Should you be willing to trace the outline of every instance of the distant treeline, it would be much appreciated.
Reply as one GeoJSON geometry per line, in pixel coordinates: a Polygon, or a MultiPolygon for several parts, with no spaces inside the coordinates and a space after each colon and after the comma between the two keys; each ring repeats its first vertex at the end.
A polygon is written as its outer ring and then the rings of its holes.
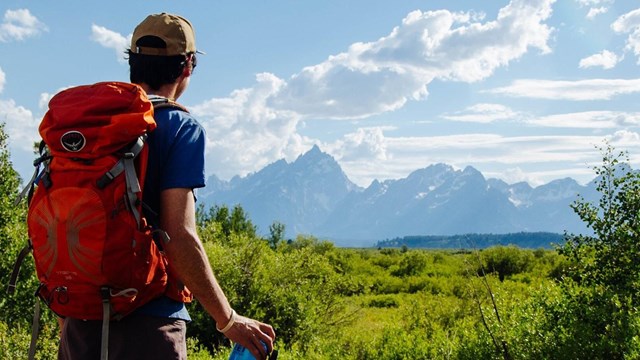
{"type": "Polygon", "coordinates": [[[533,249],[542,248],[549,249],[553,248],[554,244],[560,244],[564,243],[564,235],[555,233],[543,232],[518,232],[520,233],[498,234],[470,234],[443,236],[434,235],[424,236],[407,236],[378,241],[376,247],[397,247],[420,248],[445,249],[477,249],[503,245],[501,246],[514,245],[523,248],[529,248],[533,249]]]}

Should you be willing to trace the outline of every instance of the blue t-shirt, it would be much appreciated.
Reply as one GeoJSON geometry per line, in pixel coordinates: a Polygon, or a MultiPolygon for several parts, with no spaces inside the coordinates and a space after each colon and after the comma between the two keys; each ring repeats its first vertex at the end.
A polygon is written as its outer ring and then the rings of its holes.
{"type": "MultiPolygon", "coordinates": [[[[160,193],[164,190],[175,188],[189,188],[194,190],[205,186],[204,153],[206,136],[203,127],[189,113],[173,108],[159,108],[155,112],[156,129],[150,133],[147,142],[149,149],[149,159],[144,188],[144,202],[154,212],[148,211],[144,212],[151,224],[158,224],[159,220],[156,215],[160,209],[160,193]]],[[[138,309],[135,313],[155,316],[191,320],[184,304],[173,300],[167,297],[162,297],[152,301],[138,309]]]]}

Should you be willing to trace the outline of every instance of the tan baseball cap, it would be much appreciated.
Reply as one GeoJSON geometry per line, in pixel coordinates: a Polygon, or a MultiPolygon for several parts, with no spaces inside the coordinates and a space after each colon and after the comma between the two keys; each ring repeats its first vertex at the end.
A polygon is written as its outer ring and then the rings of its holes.
{"type": "Polygon", "coordinates": [[[193,27],[189,21],[182,16],[164,13],[150,15],[139,24],[135,29],[132,36],[130,49],[132,53],[147,55],[169,56],[184,55],[197,52],[204,53],[196,49],[195,40],[195,33],[193,27]],[[166,43],[166,48],[146,47],[137,46],[137,41],[141,38],[146,36],[154,36],[159,38],[166,43]]]}

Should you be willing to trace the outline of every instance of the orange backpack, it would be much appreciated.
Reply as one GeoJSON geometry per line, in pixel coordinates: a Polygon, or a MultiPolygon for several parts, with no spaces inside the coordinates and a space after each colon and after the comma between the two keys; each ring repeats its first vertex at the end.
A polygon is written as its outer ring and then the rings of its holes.
{"type": "MultiPolygon", "coordinates": [[[[143,213],[142,193],[149,151],[145,145],[146,135],[157,127],[153,117],[154,106],[140,86],[113,81],[65,89],[53,97],[39,128],[42,138],[41,155],[34,163],[36,167],[34,177],[23,193],[29,192],[28,226],[29,242],[21,258],[32,249],[40,285],[37,294],[52,311],[63,317],[106,321],[123,317],[147,302],[164,294],[178,301],[191,302],[191,293],[168,275],[168,262],[160,249],[165,233],[148,225],[143,213]]],[[[17,269],[12,277],[13,284],[17,275],[17,269]]]]}

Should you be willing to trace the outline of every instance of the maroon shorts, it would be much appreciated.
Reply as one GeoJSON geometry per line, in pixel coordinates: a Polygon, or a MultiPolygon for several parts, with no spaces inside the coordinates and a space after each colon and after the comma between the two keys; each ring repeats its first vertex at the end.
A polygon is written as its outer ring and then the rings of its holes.
{"type": "MultiPolygon", "coordinates": [[[[184,320],[138,315],[130,315],[119,321],[111,321],[109,331],[109,359],[127,360],[166,359],[187,359],[186,340],[186,324],[184,320]]],[[[58,355],[58,360],[83,360],[100,359],[101,345],[102,321],[87,321],[67,318],[64,323],[58,355]]]]}

